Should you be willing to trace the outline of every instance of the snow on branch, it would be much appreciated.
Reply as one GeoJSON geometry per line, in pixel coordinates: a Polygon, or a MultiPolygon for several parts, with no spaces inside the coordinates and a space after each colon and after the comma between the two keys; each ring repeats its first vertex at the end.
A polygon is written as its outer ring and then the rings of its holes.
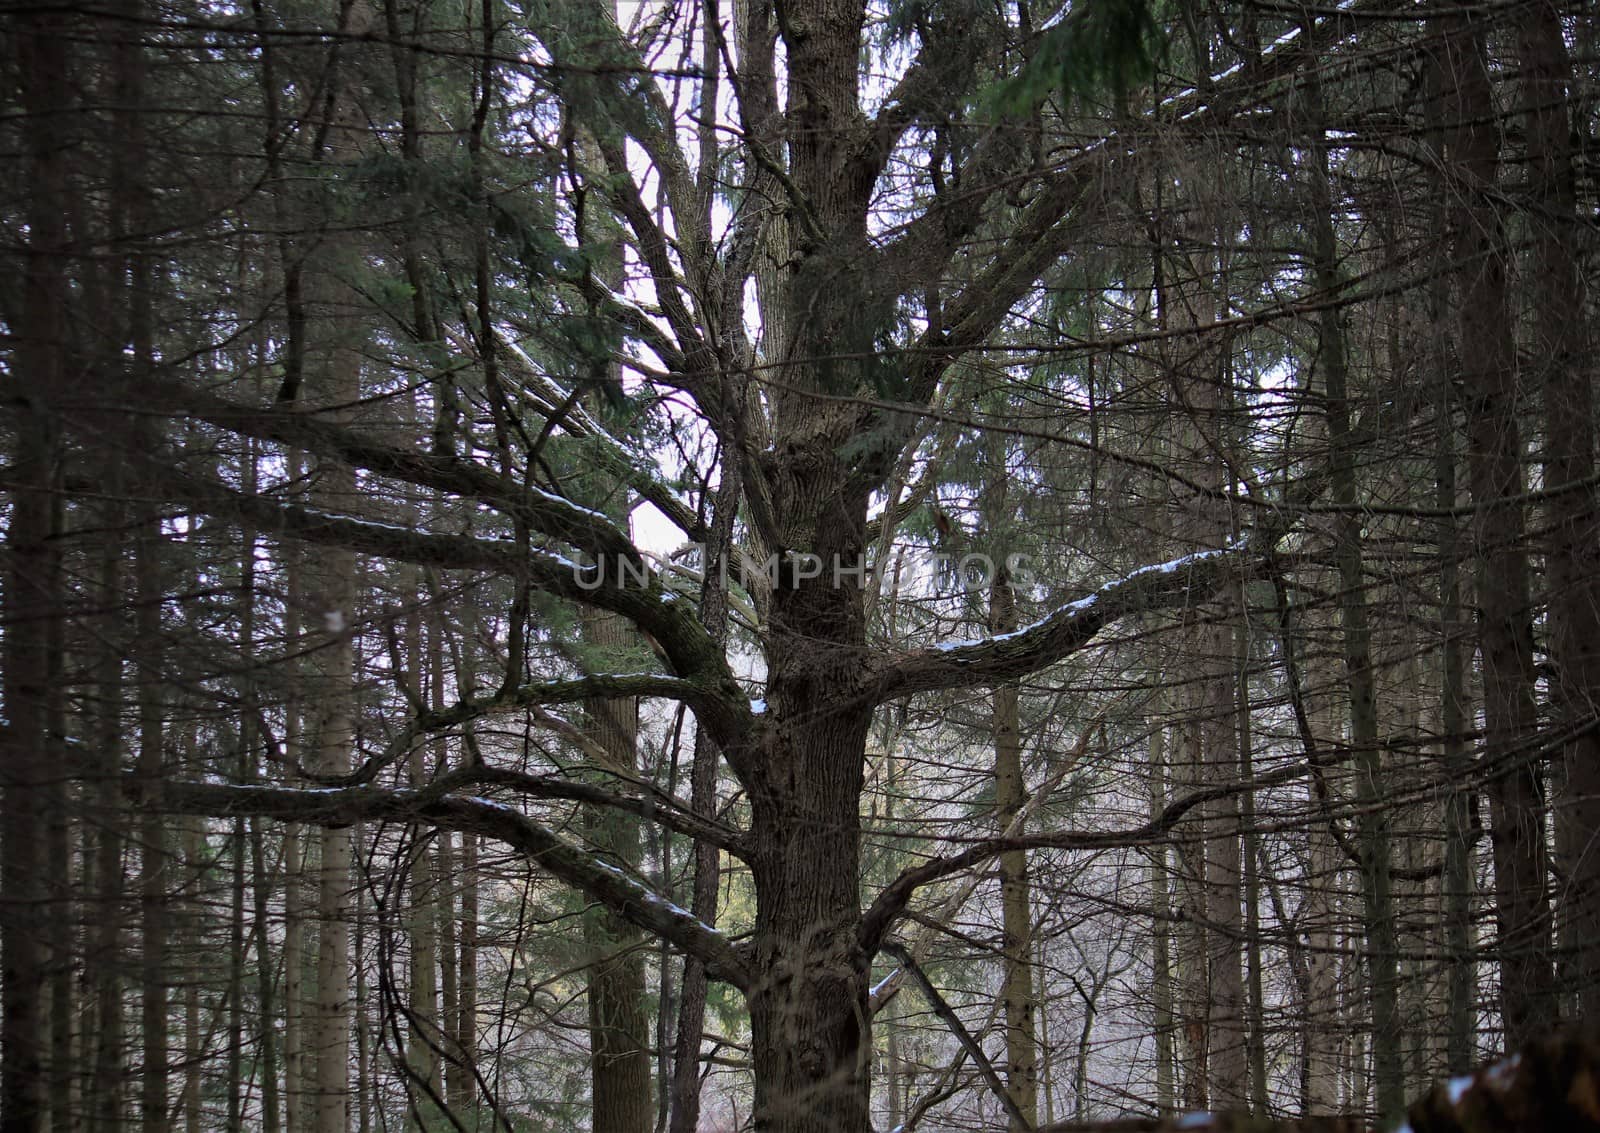
{"type": "Polygon", "coordinates": [[[1042,619],[1019,630],[985,639],[951,642],[889,659],[868,680],[873,701],[879,703],[915,692],[999,684],[1022,677],[1056,662],[1089,644],[1107,626],[1124,617],[1205,602],[1226,586],[1261,571],[1265,557],[1242,540],[1227,548],[1196,552],[1162,563],[1145,566],[1079,600],[1061,606],[1042,619]]]}

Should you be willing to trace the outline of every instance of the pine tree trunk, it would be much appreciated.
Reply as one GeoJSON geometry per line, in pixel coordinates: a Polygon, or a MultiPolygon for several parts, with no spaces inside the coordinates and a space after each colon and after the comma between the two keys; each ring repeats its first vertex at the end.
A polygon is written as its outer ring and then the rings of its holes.
{"type": "MultiPolygon", "coordinates": [[[[429,1129],[440,1113],[434,1098],[444,1098],[441,1064],[438,1054],[443,1037],[439,1022],[437,917],[440,890],[434,875],[433,847],[412,845],[409,857],[409,884],[407,888],[407,927],[410,940],[409,1020],[407,1053],[410,1078],[407,1084],[411,1102],[410,1120],[419,1131],[429,1129]]],[[[437,652],[424,657],[420,616],[414,609],[406,619],[404,646],[411,680],[418,682],[419,689],[430,687],[432,663],[437,661],[437,652]]],[[[409,756],[409,780],[415,790],[429,783],[433,771],[427,766],[428,745],[414,744],[409,756]]],[[[420,837],[423,831],[413,831],[413,837],[420,837]]]]}
{"type": "Polygon", "coordinates": [[[1545,551],[1557,733],[1567,737],[1561,750],[1563,789],[1555,805],[1557,853],[1565,879],[1562,889],[1563,994],[1574,996],[1578,1017],[1600,1018],[1600,852],[1591,842],[1600,827],[1600,733],[1592,724],[1600,693],[1600,497],[1594,485],[1595,404],[1589,361],[1583,273],[1578,258],[1585,240],[1576,202],[1574,130],[1567,91],[1574,77],[1564,38],[1561,9],[1547,0],[1537,0],[1518,22],[1520,52],[1525,72],[1529,207],[1526,215],[1533,227],[1533,254],[1528,277],[1534,290],[1531,358],[1542,382],[1545,445],[1543,486],[1564,489],[1550,500],[1545,551]]]}
{"type": "MultiPolygon", "coordinates": [[[[81,828],[82,789],[57,775],[46,785],[42,816],[45,820],[45,880],[49,901],[47,944],[49,957],[49,1051],[46,1063],[50,1128],[56,1133],[73,1133],[82,1126],[76,1087],[81,1078],[77,1025],[78,925],[75,915],[73,866],[76,859],[74,842],[81,828]]],[[[50,668],[47,679],[46,726],[48,737],[69,735],[65,672],[66,618],[49,619],[47,645],[50,668]]],[[[43,584],[48,593],[61,594],[63,559],[59,537],[67,531],[61,462],[57,462],[52,490],[52,550],[43,584]]],[[[86,838],[82,849],[85,860],[90,852],[86,838]]]]}
{"type": "MultiPolygon", "coordinates": [[[[1165,841],[1159,841],[1149,850],[1150,862],[1151,913],[1153,926],[1152,993],[1156,1066],[1156,1104],[1159,1115],[1168,1116],[1175,1108],[1174,1018],[1170,939],[1171,899],[1169,889],[1168,853],[1165,841]]],[[[1151,786],[1150,812],[1153,819],[1165,806],[1166,725],[1160,722],[1163,714],[1156,712],[1157,722],[1150,732],[1148,756],[1151,786]]]]}
{"type": "MultiPolygon", "coordinates": [[[[1339,915],[1335,894],[1340,884],[1342,854],[1327,824],[1337,799],[1321,800],[1314,792],[1307,804],[1317,817],[1307,829],[1308,851],[1299,929],[1305,940],[1306,993],[1304,1008],[1304,1113],[1308,1116],[1328,1116],[1339,1111],[1343,1018],[1340,1006],[1339,915]]],[[[1307,715],[1315,738],[1324,750],[1332,750],[1343,738],[1332,698],[1320,693],[1314,699],[1308,695],[1307,715]]],[[[1314,688],[1332,687],[1333,676],[1320,674],[1307,679],[1314,688]]]]}
{"type": "MultiPolygon", "coordinates": [[[[59,615],[56,595],[48,590],[54,466],[53,426],[47,406],[31,399],[16,409],[16,440],[7,471],[11,510],[5,549],[3,676],[8,726],[0,736],[4,745],[0,789],[0,1010],[0,1129],[5,1133],[34,1133],[42,1127],[46,1099],[44,1091],[45,1043],[44,961],[36,919],[45,896],[41,884],[44,803],[54,771],[47,737],[50,620],[59,615]]],[[[40,397],[61,391],[65,374],[63,350],[67,294],[60,200],[63,152],[49,135],[51,117],[66,106],[66,54],[53,17],[43,14],[22,19],[17,38],[23,104],[28,122],[28,173],[33,179],[23,283],[25,318],[15,343],[16,386],[40,397]]]]}
{"type": "Polygon", "coordinates": [[[1540,766],[1532,751],[1538,730],[1527,554],[1518,376],[1507,285],[1507,252],[1502,223],[1492,193],[1497,183],[1500,143],[1491,88],[1484,29],[1474,15],[1442,23],[1446,98],[1445,166],[1458,181],[1451,198],[1460,202],[1452,219],[1453,261],[1461,266],[1458,335],[1467,426],[1469,483],[1475,510],[1473,536],[1486,726],[1483,758],[1490,802],[1500,974],[1500,1003],[1507,1047],[1519,1046],[1555,1022],[1551,930],[1540,766]]]}
{"type": "MultiPolygon", "coordinates": [[[[478,923],[479,910],[478,889],[478,835],[469,833],[462,835],[460,864],[461,900],[458,974],[459,986],[456,1031],[461,1060],[456,1081],[458,1085],[452,1096],[458,1113],[475,1112],[477,1089],[475,1077],[478,1024],[477,988],[478,923]]],[[[476,1119],[468,1127],[476,1130],[476,1119]]]]}
{"type": "MultiPolygon", "coordinates": [[[[348,1128],[351,1009],[352,829],[323,828],[317,833],[318,863],[315,876],[317,937],[315,996],[308,1005],[305,1037],[313,1075],[309,1119],[309,1133],[346,1133],[348,1128]]],[[[327,546],[307,555],[302,565],[312,687],[310,700],[310,764],[320,776],[337,776],[351,771],[355,736],[355,645],[358,560],[354,552],[327,546]]],[[[340,257],[349,250],[344,238],[326,235],[306,257],[304,286],[307,302],[306,401],[323,419],[349,425],[362,393],[364,327],[344,314],[360,307],[356,283],[342,275],[351,269],[340,257]]],[[[330,164],[356,162],[369,127],[360,100],[359,55],[353,50],[337,60],[331,76],[324,144],[330,164]]],[[[334,514],[355,514],[362,494],[352,468],[333,458],[319,457],[313,461],[310,506],[334,514]]],[[[373,14],[364,0],[357,0],[341,9],[341,32],[357,39],[370,30],[373,14]]]]}
{"type": "MultiPolygon", "coordinates": [[[[307,942],[305,883],[305,838],[299,824],[287,823],[283,831],[284,938],[282,951],[283,979],[283,1077],[285,1133],[311,1133],[308,1118],[307,1101],[311,1070],[306,1050],[307,1003],[304,982],[307,942]]],[[[289,708],[291,735],[298,730],[289,708]]],[[[290,756],[294,757],[298,744],[291,743],[290,756]]]]}
{"type": "MultiPolygon", "coordinates": [[[[140,896],[141,928],[140,970],[142,1067],[140,1094],[141,1127],[147,1133],[163,1133],[170,1128],[169,1095],[168,943],[169,915],[167,898],[168,842],[168,817],[153,807],[145,809],[139,828],[141,863],[140,896]]],[[[157,549],[160,533],[147,524],[143,526],[135,547],[138,649],[144,675],[138,690],[139,740],[138,770],[150,791],[157,791],[164,772],[163,708],[159,700],[161,580],[157,549]]]]}
{"type": "MultiPolygon", "coordinates": [[[[1459,504],[1456,408],[1459,399],[1454,386],[1453,357],[1454,330],[1449,319],[1450,289],[1448,279],[1434,280],[1427,297],[1431,329],[1428,351],[1435,378],[1435,503],[1442,516],[1437,525],[1439,656],[1441,756],[1451,788],[1444,802],[1444,833],[1442,887],[1443,924],[1447,962],[1445,1062],[1448,1073],[1462,1075],[1476,1062],[1477,969],[1473,951],[1472,907],[1475,890],[1473,815],[1476,790],[1469,782],[1473,766],[1466,740],[1470,719],[1467,680],[1469,631],[1463,613],[1460,578],[1463,549],[1459,521],[1452,513],[1459,504]]],[[[1428,70],[1429,123],[1437,135],[1444,115],[1438,94],[1443,81],[1437,61],[1428,70]]],[[[1447,211],[1438,208],[1440,230],[1448,227],[1447,211]]],[[[1436,137],[1432,153],[1439,156],[1436,137]]]]}
{"type": "MultiPolygon", "coordinates": [[[[1380,1121],[1396,1122],[1405,1109],[1404,1079],[1399,1040],[1397,946],[1391,890],[1389,813],[1378,736],[1378,717],[1356,472],[1358,454],[1354,448],[1345,333],[1337,306],[1324,313],[1320,327],[1317,363],[1325,385],[1332,497],[1341,510],[1334,523],[1334,555],[1338,572],[1344,681],[1350,703],[1350,749],[1354,768],[1364,923],[1372,984],[1373,1070],[1380,1121]]],[[[1310,172],[1315,276],[1319,292],[1335,295],[1341,283],[1335,234],[1326,142],[1319,136],[1312,148],[1310,172]]],[[[1320,135],[1322,110],[1319,84],[1312,80],[1308,95],[1320,135]]]]}
{"type": "MultiPolygon", "coordinates": [[[[1005,1022],[1007,1091],[1029,1127],[1037,1124],[1037,1046],[1034,1022],[1034,997],[1031,965],[1032,925],[1027,853],[1019,850],[1002,854],[999,861],[1002,905],[1003,973],[1001,992],[1005,1022]]],[[[996,830],[1006,832],[1028,799],[1023,771],[1017,685],[1011,684],[994,689],[991,726],[995,754],[996,830]]],[[[995,635],[1013,632],[1018,626],[1014,593],[1009,579],[1000,567],[991,583],[989,618],[990,630],[995,635]]],[[[1003,479],[990,482],[991,497],[1004,501],[1003,479]]],[[[1015,1116],[1010,1119],[1011,1133],[1021,1133],[1023,1126],[1015,1116]]]]}
{"type": "MultiPolygon", "coordinates": [[[[190,893],[186,920],[191,934],[188,978],[183,991],[184,1036],[182,1105],[185,1133],[202,1133],[202,1084],[205,1065],[205,1045],[201,1013],[200,992],[205,970],[204,951],[197,945],[204,928],[203,912],[199,906],[198,895],[190,893]]],[[[188,816],[183,824],[183,851],[186,875],[198,877],[202,869],[202,819],[188,816]]],[[[233,903],[231,924],[242,924],[242,871],[236,862],[230,899],[233,903]]],[[[185,737],[182,749],[186,757],[192,757],[195,747],[193,736],[185,737]]],[[[230,971],[228,994],[232,997],[242,990],[230,971]]],[[[230,1064],[227,1088],[231,1096],[234,1092],[233,1078],[240,1071],[230,1064]]],[[[229,1060],[233,1060],[233,1051],[230,1045],[229,1060]]],[[[230,1019],[229,1040],[233,1038],[230,1019]]]]}
{"type": "MultiPolygon", "coordinates": [[[[1258,835],[1256,827],[1256,801],[1253,789],[1240,795],[1240,833],[1243,874],[1247,1024],[1250,1083],[1250,1105],[1252,1112],[1264,1115],[1269,1112],[1260,897],[1261,885],[1258,862],[1258,835]]],[[[1238,696],[1236,733],[1238,738],[1241,781],[1248,784],[1254,781],[1254,762],[1250,676],[1250,627],[1243,620],[1233,628],[1236,647],[1235,688],[1238,696]]],[[[1241,587],[1241,609],[1246,599],[1241,587]]]]}
{"type": "MultiPolygon", "coordinates": [[[[864,714],[822,720],[797,713],[771,756],[771,766],[787,770],[754,798],[756,844],[751,863],[758,896],[754,968],[771,975],[749,993],[757,1128],[764,1133],[866,1133],[870,1128],[868,1077],[870,1050],[867,1027],[867,960],[859,951],[858,853],[862,756],[870,717],[864,714]]],[[[788,693],[781,674],[769,684],[769,704],[788,693]]],[[[794,705],[821,703],[809,694],[795,698],[794,705]]]]}
{"type": "MultiPolygon", "coordinates": [[[[128,825],[127,809],[118,786],[124,747],[124,680],[119,650],[106,648],[97,662],[92,686],[99,710],[95,726],[96,749],[101,768],[101,780],[93,786],[92,827],[95,831],[91,870],[86,870],[85,887],[93,896],[97,917],[90,930],[85,965],[93,996],[85,1005],[84,1035],[92,1053],[85,1103],[86,1116],[91,1130],[121,1130],[124,1126],[123,976],[122,933],[126,889],[123,862],[128,825]]],[[[123,537],[104,539],[94,589],[107,611],[115,610],[124,602],[123,537]]],[[[107,531],[124,532],[126,517],[122,453],[114,448],[106,457],[102,473],[106,498],[96,517],[107,531]]],[[[126,632],[118,615],[106,614],[97,626],[106,642],[122,641],[126,632]]]]}
{"type": "MultiPolygon", "coordinates": [[[[638,930],[608,911],[595,908],[584,918],[585,941],[593,959],[587,975],[591,1053],[592,1133],[650,1133],[656,1110],[651,1086],[650,1025],[645,1000],[644,941],[638,930]]],[[[616,766],[630,770],[637,764],[638,701],[629,698],[592,701],[586,706],[590,735],[616,766]]],[[[624,871],[637,871],[641,858],[637,819],[622,812],[590,810],[584,821],[589,841],[624,871]]],[[[632,641],[632,632],[616,617],[597,613],[584,621],[585,642],[597,649],[618,649],[632,641]]]]}
{"type": "MultiPolygon", "coordinates": [[[[271,961],[269,933],[258,930],[255,934],[256,953],[258,1050],[257,1071],[261,1095],[261,1133],[277,1133],[281,1127],[279,1069],[277,1054],[279,1021],[275,1009],[279,997],[275,993],[273,965],[271,961]]],[[[265,842],[260,819],[252,818],[249,823],[249,832],[254,923],[259,926],[268,925],[269,907],[265,842]]],[[[290,936],[288,922],[285,916],[285,951],[290,936]]],[[[286,861],[279,876],[288,876],[286,861]]],[[[255,769],[252,756],[252,774],[255,769]]]]}

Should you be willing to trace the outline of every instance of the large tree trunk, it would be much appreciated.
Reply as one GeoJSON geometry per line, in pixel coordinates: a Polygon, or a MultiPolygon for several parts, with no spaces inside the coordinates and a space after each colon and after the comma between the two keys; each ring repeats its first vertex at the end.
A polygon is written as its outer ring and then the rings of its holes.
{"type": "MultiPolygon", "coordinates": [[[[857,810],[862,781],[862,756],[870,715],[862,712],[818,718],[814,709],[822,700],[809,696],[791,701],[812,711],[790,713],[768,755],[775,779],[753,798],[756,846],[751,864],[758,894],[754,968],[765,975],[749,995],[756,1088],[756,1128],[763,1133],[865,1133],[869,1128],[869,1026],[867,1012],[867,961],[857,942],[859,829],[857,810]]],[[[798,688],[781,676],[772,683],[770,700],[776,705],[798,688]]]]}
{"type": "Polygon", "coordinates": [[[1456,179],[1451,198],[1460,201],[1452,220],[1453,257],[1460,270],[1459,347],[1467,426],[1469,483],[1475,510],[1473,534],[1486,723],[1483,760],[1490,801],[1500,973],[1500,1003],[1507,1045],[1519,1045],[1555,1021],[1555,1006],[1541,778],[1534,746],[1538,728],[1523,494],[1525,490],[1516,358],[1507,288],[1507,248],[1495,200],[1500,145],[1488,67],[1484,29],[1476,16],[1443,22],[1446,167],[1456,179]]]}

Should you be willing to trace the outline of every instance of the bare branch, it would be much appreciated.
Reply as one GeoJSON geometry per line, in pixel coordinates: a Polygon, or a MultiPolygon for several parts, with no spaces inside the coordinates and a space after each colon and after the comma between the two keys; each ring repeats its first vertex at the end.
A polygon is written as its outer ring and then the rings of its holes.
{"type": "Polygon", "coordinates": [[[746,965],[727,938],[669,901],[504,804],[480,798],[440,797],[433,791],[387,791],[369,787],[309,790],[171,781],[155,783],[130,775],[125,781],[125,791],[135,803],[166,813],[228,817],[253,816],[327,827],[340,827],[371,821],[418,823],[453,831],[479,834],[511,846],[553,877],[577,889],[631,923],[702,961],[709,975],[746,991],[752,982],[746,965]]]}
{"type": "Polygon", "coordinates": [[[885,936],[918,889],[973,868],[1007,851],[1051,848],[1073,850],[1103,850],[1147,846],[1166,837],[1174,826],[1188,813],[1204,803],[1294,781],[1307,773],[1307,765],[1297,762],[1252,779],[1200,788],[1175,799],[1150,821],[1138,827],[1109,831],[1058,831],[984,839],[949,857],[940,856],[904,871],[879,894],[865,914],[857,936],[865,950],[876,951],[882,947],[885,936]]]}
{"type": "Polygon", "coordinates": [[[540,590],[627,618],[650,636],[681,683],[670,685],[655,677],[654,687],[687,703],[725,750],[740,751],[754,723],[748,700],[727,666],[725,654],[700,625],[691,603],[665,588],[655,572],[636,580],[622,578],[615,560],[603,567],[585,566],[553,552],[519,546],[512,541],[425,533],[382,523],[333,514],[234,489],[220,483],[162,467],[152,459],[150,475],[160,488],[202,512],[255,524],[261,531],[307,542],[340,547],[376,557],[447,569],[486,570],[521,578],[540,590]]]}
{"type": "Polygon", "coordinates": [[[663,674],[598,674],[570,680],[554,680],[521,686],[487,698],[469,698],[445,708],[422,712],[378,753],[347,775],[321,776],[297,769],[310,780],[324,786],[346,787],[371,784],[384,769],[399,762],[422,737],[487,717],[556,704],[577,703],[600,697],[657,697],[676,700],[692,705],[699,698],[696,684],[663,674]]]}
{"type": "Polygon", "coordinates": [[[638,562],[638,553],[626,535],[607,516],[554,494],[513,484],[495,473],[451,456],[410,451],[375,442],[352,429],[307,413],[277,408],[258,408],[223,400],[180,383],[152,377],[141,381],[138,393],[142,403],[155,402],[165,410],[202,421],[237,434],[276,442],[332,458],[381,476],[451,494],[490,506],[541,534],[599,556],[623,555],[638,562]]]}

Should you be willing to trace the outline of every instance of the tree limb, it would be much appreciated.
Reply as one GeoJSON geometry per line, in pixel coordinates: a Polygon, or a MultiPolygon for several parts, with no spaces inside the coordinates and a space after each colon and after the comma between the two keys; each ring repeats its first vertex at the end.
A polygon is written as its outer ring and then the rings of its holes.
{"type": "Polygon", "coordinates": [[[916,692],[1000,684],[1023,677],[1060,660],[1089,644],[1108,624],[1128,616],[1201,603],[1241,578],[1266,574],[1266,556],[1246,543],[1231,548],[1199,552],[1164,563],[1143,567],[1084,598],[1060,607],[1043,619],[1017,631],[978,641],[950,643],[887,659],[867,679],[867,694],[875,704],[916,692]]]}
{"type": "Polygon", "coordinates": [[[310,790],[213,784],[188,781],[159,781],[127,776],[123,789],[134,803],[165,813],[233,817],[252,816],[334,828],[372,821],[420,823],[495,839],[518,851],[551,876],[575,888],[629,922],[702,961],[711,976],[746,991],[751,985],[750,971],[731,943],[720,933],[615,868],[594,858],[509,806],[479,798],[439,797],[432,791],[388,791],[370,787],[310,790]]]}
{"type": "Polygon", "coordinates": [[[1294,763],[1253,779],[1200,788],[1175,799],[1147,823],[1129,829],[1109,831],[1060,831],[984,839],[951,856],[935,857],[920,865],[906,869],[878,895],[864,916],[857,935],[864,951],[880,951],[886,935],[917,889],[967,870],[1008,851],[1041,849],[1094,850],[1133,848],[1147,845],[1165,838],[1174,826],[1191,811],[1204,803],[1294,781],[1308,772],[1304,764],[1294,763]]]}

